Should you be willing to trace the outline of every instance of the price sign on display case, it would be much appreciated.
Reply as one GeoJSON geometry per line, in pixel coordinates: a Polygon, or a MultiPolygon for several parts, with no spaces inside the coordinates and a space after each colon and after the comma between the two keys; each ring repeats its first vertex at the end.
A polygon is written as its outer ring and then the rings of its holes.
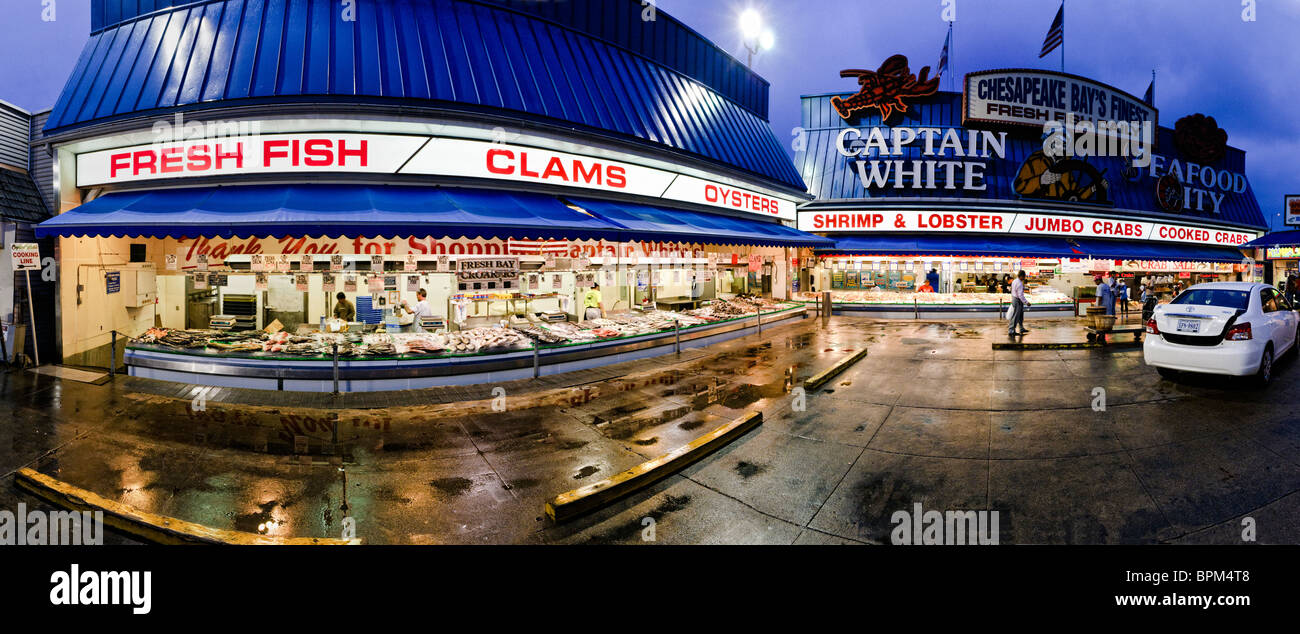
{"type": "Polygon", "coordinates": [[[346,276],[344,279],[344,292],[349,293],[353,293],[357,292],[357,280],[355,276],[346,276]]]}
{"type": "Polygon", "coordinates": [[[417,256],[413,252],[406,255],[404,263],[404,270],[407,272],[413,272],[418,270],[417,256]]]}
{"type": "Polygon", "coordinates": [[[311,272],[314,268],[314,260],[312,255],[308,254],[300,255],[300,265],[299,270],[305,272],[311,272]]]}
{"type": "Polygon", "coordinates": [[[276,257],[276,268],[277,272],[290,272],[291,270],[290,256],[287,254],[281,254],[276,257]]]}
{"type": "Polygon", "coordinates": [[[367,278],[367,289],[373,294],[383,291],[384,281],[382,276],[371,276],[367,278]]]}
{"type": "Polygon", "coordinates": [[[325,273],[322,277],[322,290],[328,293],[336,291],[336,276],[332,273],[325,273]]]}
{"type": "Polygon", "coordinates": [[[197,256],[197,271],[208,271],[208,254],[201,254],[197,256]]]}
{"type": "Polygon", "coordinates": [[[208,288],[208,274],[205,272],[196,272],[193,277],[193,285],[196,290],[203,290],[208,288]]]}
{"type": "Polygon", "coordinates": [[[171,270],[173,271],[178,269],[178,256],[175,254],[168,254],[165,256],[166,260],[165,266],[166,270],[171,270]]]}
{"type": "Polygon", "coordinates": [[[295,275],[295,287],[297,291],[304,292],[308,291],[308,276],[302,272],[295,275]]]}
{"type": "Polygon", "coordinates": [[[343,270],[343,255],[330,255],[330,270],[333,272],[339,272],[343,270]]]}
{"type": "Polygon", "coordinates": [[[250,270],[254,272],[262,271],[264,270],[263,255],[259,254],[252,254],[250,257],[250,270]]]}
{"type": "Polygon", "coordinates": [[[255,275],[255,290],[260,291],[264,291],[268,289],[268,280],[266,272],[257,272],[255,275]]]}
{"type": "Polygon", "coordinates": [[[379,255],[371,256],[371,271],[376,272],[382,272],[384,269],[384,260],[383,256],[379,255]]]}

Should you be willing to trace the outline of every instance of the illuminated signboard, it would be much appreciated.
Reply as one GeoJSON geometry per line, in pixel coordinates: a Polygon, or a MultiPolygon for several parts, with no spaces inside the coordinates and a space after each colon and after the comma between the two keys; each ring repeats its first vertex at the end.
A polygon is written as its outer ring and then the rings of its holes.
{"type": "Polygon", "coordinates": [[[963,124],[979,123],[1031,127],[1041,130],[1048,121],[1065,122],[1070,115],[1076,120],[1138,121],[1158,124],[1158,109],[1119,89],[1074,75],[1048,71],[1024,69],[975,71],[966,75],[964,85],[963,124]]]}
{"type": "Polygon", "coordinates": [[[1140,241],[1180,242],[1218,246],[1240,246],[1258,236],[1251,232],[1148,221],[1016,212],[970,211],[890,211],[860,210],[856,211],[806,210],[798,213],[798,228],[803,231],[821,233],[861,233],[884,232],[933,233],[991,233],[1113,238],[1140,241]]]}
{"type": "Polygon", "coordinates": [[[1285,224],[1289,226],[1300,226],[1300,195],[1288,195],[1284,197],[1284,216],[1285,224]]]}
{"type": "Polygon", "coordinates": [[[198,177],[231,177],[260,174],[406,174],[488,179],[614,192],[672,200],[793,221],[797,201],[718,181],[597,156],[556,151],[535,147],[464,139],[388,134],[320,132],[252,135],[196,139],[122,147],[77,154],[77,187],[86,187],[162,179],[171,180],[198,177]]]}
{"type": "Polygon", "coordinates": [[[1266,249],[1265,253],[1266,259],[1296,259],[1300,258],[1300,247],[1271,247],[1266,249]]]}

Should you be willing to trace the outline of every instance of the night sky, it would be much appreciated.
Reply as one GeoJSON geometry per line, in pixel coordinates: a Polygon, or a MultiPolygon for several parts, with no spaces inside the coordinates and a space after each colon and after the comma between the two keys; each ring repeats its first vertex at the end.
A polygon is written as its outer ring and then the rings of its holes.
{"type": "MultiPolygon", "coordinates": [[[[1181,116],[1199,112],[1214,116],[1229,135],[1229,144],[1247,150],[1247,174],[1267,218],[1279,225],[1283,194],[1300,194],[1300,177],[1296,173],[1300,142],[1300,51],[1293,36],[1300,31],[1300,0],[1258,0],[1255,22],[1242,20],[1242,0],[1069,0],[1066,7],[1065,70],[1112,85],[1141,97],[1156,69],[1156,102],[1162,124],[1170,126],[1181,116]]],[[[736,18],[747,5],[761,9],[776,36],[776,47],[755,57],[754,68],[771,82],[771,122],[778,136],[788,141],[799,122],[799,95],[855,90],[854,82],[837,76],[842,68],[875,68],[892,53],[908,55],[914,73],[925,65],[936,66],[948,26],[941,19],[943,0],[658,0],[656,4],[743,60],[744,52],[736,18]]],[[[60,0],[55,22],[41,21],[42,0],[1,0],[5,16],[0,32],[0,99],[36,112],[52,106],[86,39],[89,28],[87,1],[60,0]]],[[[1060,70],[1060,56],[1055,52],[1040,60],[1037,52],[1060,2],[1056,0],[951,0],[957,6],[951,71],[961,74],[975,70],[1018,67],[1060,70]]],[[[946,76],[941,89],[950,89],[946,76]]]]}

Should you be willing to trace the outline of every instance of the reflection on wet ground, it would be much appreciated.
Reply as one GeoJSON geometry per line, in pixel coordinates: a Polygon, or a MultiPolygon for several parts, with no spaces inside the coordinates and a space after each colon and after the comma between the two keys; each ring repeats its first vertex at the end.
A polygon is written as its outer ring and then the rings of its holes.
{"type": "MultiPolygon", "coordinates": [[[[0,413],[0,475],[27,465],[137,508],[217,527],[274,535],[338,536],[344,517],[356,519],[357,534],[370,543],[462,543],[643,542],[643,518],[654,518],[658,543],[877,543],[888,540],[890,514],[918,502],[935,509],[999,510],[1003,542],[1232,541],[1231,522],[1246,513],[1278,524],[1269,539],[1299,541],[1300,434],[1290,410],[1300,384],[1288,363],[1267,393],[1219,380],[1164,381],[1142,364],[1140,350],[993,351],[990,342],[1007,340],[1001,322],[883,321],[836,316],[827,322],[811,319],[715,346],[706,357],[678,362],[672,355],[646,360],[612,380],[452,405],[333,411],[210,404],[197,410],[189,400],[127,393],[119,382],[97,387],[26,373],[0,374],[0,391],[9,407],[0,413]],[[633,497],[565,526],[551,526],[540,518],[544,500],[667,452],[751,410],[764,412],[765,424],[719,453],[633,497]],[[870,353],[818,392],[803,393],[801,382],[865,346],[870,353]]],[[[1082,340],[1082,332],[1072,320],[1031,321],[1030,341],[1082,340]]],[[[0,509],[31,501],[7,484],[0,488],[0,509]]]]}

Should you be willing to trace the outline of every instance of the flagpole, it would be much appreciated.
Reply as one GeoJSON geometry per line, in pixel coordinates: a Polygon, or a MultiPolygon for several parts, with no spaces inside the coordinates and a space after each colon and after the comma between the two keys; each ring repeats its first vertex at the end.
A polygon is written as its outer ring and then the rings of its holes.
{"type": "Polygon", "coordinates": [[[1065,0],[1062,0],[1061,7],[1062,18],[1061,33],[1061,72],[1064,73],[1064,54],[1065,50],[1064,23],[1065,19],[1064,10],[1065,0]]]}
{"type": "Polygon", "coordinates": [[[955,89],[955,79],[952,75],[955,66],[954,62],[955,58],[954,54],[955,48],[955,43],[953,37],[953,25],[952,21],[949,21],[949,31],[948,35],[949,47],[948,71],[950,74],[950,91],[955,89]]]}

